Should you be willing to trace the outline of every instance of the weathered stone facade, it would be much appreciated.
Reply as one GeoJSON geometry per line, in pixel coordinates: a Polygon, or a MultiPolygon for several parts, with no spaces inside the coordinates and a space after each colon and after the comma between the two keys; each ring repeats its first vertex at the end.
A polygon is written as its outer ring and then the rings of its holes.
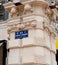
{"type": "Polygon", "coordinates": [[[56,18],[56,14],[55,14],[53,9],[52,11],[49,7],[49,3],[48,0],[21,0],[21,2],[22,4],[18,6],[15,6],[12,2],[5,4],[4,5],[6,9],[9,13],[9,19],[3,23],[1,23],[0,32],[0,39],[6,39],[8,41],[7,48],[8,49],[9,49],[8,55],[7,59],[8,57],[8,65],[37,65],[35,64],[42,65],[57,65],[56,62],[55,53],[56,55],[55,40],[56,35],[54,25],[53,23],[56,18]],[[28,36],[27,38],[19,39],[15,39],[15,33],[16,31],[20,31],[23,30],[28,30],[28,36]]]}

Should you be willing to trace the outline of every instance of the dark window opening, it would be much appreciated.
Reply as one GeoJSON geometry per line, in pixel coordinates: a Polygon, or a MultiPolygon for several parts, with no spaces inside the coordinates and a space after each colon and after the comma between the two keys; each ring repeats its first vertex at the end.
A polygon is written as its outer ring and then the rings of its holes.
{"type": "Polygon", "coordinates": [[[58,65],[58,50],[56,50],[57,54],[56,52],[56,57],[57,65],[58,65]]]}
{"type": "Polygon", "coordinates": [[[0,43],[0,65],[6,65],[6,61],[7,53],[7,48],[6,44],[7,46],[7,41],[5,40],[1,40],[0,43]]]}
{"type": "Polygon", "coordinates": [[[7,0],[10,1],[12,0],[7,0]]]}
{"type": "Polygon", "coordinates": [[[0,5],[0,20],[3,20],[4,21],[8,19],[8,13],[5,9],[3,5],[4,4],[0,5]]]}

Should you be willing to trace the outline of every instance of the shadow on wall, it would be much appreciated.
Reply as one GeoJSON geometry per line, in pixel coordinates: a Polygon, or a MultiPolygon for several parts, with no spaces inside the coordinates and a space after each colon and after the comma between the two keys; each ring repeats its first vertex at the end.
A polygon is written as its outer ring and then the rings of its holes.
{"type": "Polygon", "coordinates": [[[56,56],[57,65],[58,65],[58,50],[55,51],[57,51],[56,56]]]}
{"type": "Polygon", "coordinates": [[[57,65],[58,65],[58,40],[56,40],[56,57],[57,65]]]}

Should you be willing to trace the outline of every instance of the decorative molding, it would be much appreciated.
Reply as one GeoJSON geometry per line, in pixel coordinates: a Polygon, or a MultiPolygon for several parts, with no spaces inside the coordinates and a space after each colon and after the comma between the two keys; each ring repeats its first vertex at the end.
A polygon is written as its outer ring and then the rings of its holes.
{"type": "Polygon", "coordinates": [[[24,4],[32,4],[33,6],[33,4],[37,5],[41,4],[39,5],[45,5],[41,7],[48,7],[49,3],[48,4],[48,0],[30,0],[28,1],[20,1],[24,4]]]}
{"type": "Polygon", "coordinates": [[[51,24],[49,24],[45,22],[44,22],[43,26],[44,30],[45,30],[50,33],[48,34],[51,35],[49,34],[54,35],[54,38],[56,36],[55,29],[52,25],[51,27],[51,24]]]}
{"type": "Polygon", "coordinates": [[[9,25],[8,32],[9,33],[17,31],[26,29],[35,28],[36,26],[36,21],[31,21],[27,22],[23,22],[16,24],[14,24],[10,26],[9,25]]]}
{"type": "Polygon", "coordinates": [[[12,17],[15,15],[16,16],[21,16],[23,14],[24,8],[24,6],[25,5],[21,4],[17,6],[12,2],[9,3],[5,4],[4,5],[5,9],[9,12],[11,18],[12,17]],[[10,7],[10,5],[11,5],[11,6],[10,7]]]}

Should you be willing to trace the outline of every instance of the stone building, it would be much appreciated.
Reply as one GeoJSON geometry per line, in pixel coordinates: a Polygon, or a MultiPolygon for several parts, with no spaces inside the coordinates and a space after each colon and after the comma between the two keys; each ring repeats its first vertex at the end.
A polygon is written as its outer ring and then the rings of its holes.
{"type": "MultiPolygon", "coordinates": [[[[5,8],[9,14],[9,18],[5,21],[4,22],[0,22],[0,40],[7,40],[7,47],[8,51],[7,52],[6,65],[38,65],[36,64],[41,65],[57,65],[55,56],[56,52],[55,43],[56,34],[55,30],[54,23],[56,19],[58,11],[55,8],[53,9],[50,8],[49,0],[21,0],[21,1],[17,3],[13,1],[13,2],[9,2],[5,4],[3,4],[5,8]],[[28,35],[27,36],[23,38],[24,37],[19,38],[21,37],[19,35],[17,39],[16,34],[20,34],[23,35],[24,32],[25,34],[27,30],[27,34],[24,35],[28,35]],[[22,33],[17,33],[20,32],[22,33]]],[[[20,0],[16,0],[18,1],[20,0]]]]}

